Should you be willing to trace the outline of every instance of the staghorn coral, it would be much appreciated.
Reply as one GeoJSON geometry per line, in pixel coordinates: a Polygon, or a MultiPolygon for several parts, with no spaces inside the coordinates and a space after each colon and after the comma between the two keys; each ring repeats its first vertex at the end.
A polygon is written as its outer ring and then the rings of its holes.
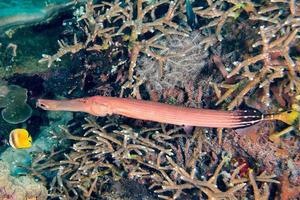
{"type": "MultiPolygon", "coordinates": [[[[244,166],[228,168],[229,161],[228,157],[218,158],[217,154],[211,155],[203,150],[212,148],[205,138],[201,129],[197,129],[193,136],[182,133],[181,128],[173,129],[159,128],[145,129],[138,132],[126,125],[118,125],[111,123],[102,126],[98,125],[95,121],[89,118],[83,126],[84,132],[84,136],[77,136],[70,134],[66,128],[61,127],[66,133],[66,137],[70,140],[74,140],[75,142],[69,153],[60,151],[54,152],[47,156],[42,154],[36,158],[31,168],[32,174],[42,180],[51,179],[48,183],[49,190],[49,194],[52,198],[59,197],[63,199],[78,198],[95,198],[101,195],[101,189],[107,185],[111,184],[110,180],[118,180],[126,174],[128,178],[133,179],[141,183],[146,184],[162,199],[199,198],[219,199],[230,198],[234,199],[243,194],[251,197],[252,193],[246,193],[247,183],[249,180],[247,177],[240,177],[239,172],[244,166]],[[202,163],[204,158],[208,156],[211,161],[206,164],[202,163]],[[225,187],[220,185],[220,178],[224,181],[225,187]],[[45,173],[48,169],[52,174],[45,173]]],[[[273,175],[267,176],[264,172],[250,181],[253,186],[253,180],[265,183],[277,183],[273,175]]]]}
{"type": "Polygon", "coordinates": [[[62,40],[58,40],[59,48],[58,52],[52,56],[44,54],[42,56],[43,58],[39,60],[39,63],[48,62],[48,67],[50,67],[54,61],[58,61],[62,60],[60,58],[65,55],[69,53],[75,54],[76,53],[80,51],[80,50],[85,48],[85,45],[82,43],[77,41],[77,37],[75,34],[73,39],[74,43],[73,45],[69,45],[67,44],[62,40]]]}
{"type": "Polygon", "coordinates": [[[222,33],[222,30],[225,24],[225,23],[229,21],[229,19],[238,19],[240,16],[242,12],[250,13],[254,11],[255,11],[255,6],[256,6],[253,2],[246,0],[239,1],[233,0],[217,1],[213,1],[207,0],[207,4],[205,6],[195,7],[193,9],[196,15],[197,15],[208,20],[207,24],[204,26],[200,27],[200,29],[213,28],[219,41],[222,41],[224,37],[222,33]]]}
{"type": "MultiPolygon", "coordinates": [[[[172,21],[174,17],[177,14],[178,2],[159,1],[152,4],[141,0],[134,2],[126,2],[122,3],[116,0],[114,3],[102,2],[98,5],[92,5],[92,1],[89,1],[86,7],[87,12],[80,19],[87,19],[89,27],[89,29],[93,29],[92,25],[96,24],[96,30],[95,28],[91,35],[94,36],[96,31],[96,35],[100,36],[102,27],[105,23],[106,20],[111,24],[110,29],[115,29],[113,34],[109,37],[116,35],[129,35],[128,42],[130,54],[130,62],[128,80],[133,81],[134,70],[139,54],[143,52],[162,62],[163,62],[163,58],[151,49],[163,49],[165,47],[153,44],[160,38],[175,34],[184,35],[186,33],[176,30],[180,27],[172,21]],[[156,10],[157,10],[166,5],[168,9],[163,16],[157,15],[156,10]],[[96,7],[99,11],[101,8],[105,9],[104,15],[98,15],[94,20],[92,15],[96,12],[95,9],[96,7]],[[114,28],[117,24],[121,24],[118,28],[114,28]],[[144,36],[147,34],[153,35],[149,37],[144,36]],[[94,22],[98,22],[99,26],[94,22]]],[[[94,38],[96,37],[89,37],[94,38]]]]}
{"type": "MultiPolygon", "coordinates": [[[[163,0],[152,2],[142,0],[134,1],[121,1],[117,0],[112,2],[108,1],[102,1],[99,3],[94,3],[90,0],[84,5],[83,13],[80,8],[75,14],[77,21],[76,23],[79,27],[79,34],[83,35],[80,42],[74,39],[74,45],[66,45],[64,41],[59,41],[60,47],[59,51],[52,56],[48,55],[44,55],[40,62],[48,62],[48,67],[56,60],[60,60],[60,57],[70,52],[74,54],[83,49],[89,52],[101,52],[111,50],[109,46],[120,46],[120,38],[122,38],[121,43],[125,44],[128,50],[129,58],[128,82],[123,85],[123,89],[137,87],[140,85],[139,80],[135,80],[135,68],[140,55],[144,54],[158,61],[162,72],[165,60],[164,55],[160,55],[159,51],[165,50],[165,46],[155,43],[165,37],[172,35],[178,35],[187,36],[188,31],[183,28],[175,21],[182,20],[178,15],[182,15],[182,1],[167,1],[163,0]]],[[[119,64],[111,68],[113,72],[114,70],[119,64]]],[[[120,60],[120,65],[123,65],[124,61],[120,60]]]]}
{"type": "MultiPolygon", "coordinates": [[[[231,63],[226,63],[226,69],[230,72],[225,76],[226,80],[215,88],[218,97],[217,105],[227,101],[227,108],[230,110],[240,105],[245,98],[249,98],[253,94],[262,102],[268,106],[270,106],[273,100],[270,93],[271,86],[274,82],[278,82],[276,86],[281,92],[280,96],[287,94],[291,96],[295,96],[300,93],[299,82],[299,68],[297,62],[297,57],[293,51],[299,44],[298,36],[299,22],[299,17],[294,10],[299,10],[299,3],[292,4],[290,0],[284,4],[277,2],[267,2],[260,5],[252,4],[250,10],[246,11],[245,18],[240,25],[238,21],[230,22],[239,28],[234,32],[239,32],[243,31],[243,27],[251,26],[252,30],[253,39],[248,38],[246,46],[249,49],[234,49],[241,52],[243,58],[231,63]],[[227,80],[232,85],[227,85],[223,87],[227,80]],[[225,90],[225,92],[220,92],[225,90]]],[[[224,38],[233,37],[224,31],[222,37],[224,38]]],[[[244,4],[249,6],[251,3],[245,0],[244,4]]],[[[212,3],[210,9],[215,8],[212,3]]],[[[237,1],[230,2],[236,5],[237,1]]],[[[215,31],[220,35],[221,31],[215,31]]],[[[219,27],[215,29],[221,30],[219,27]]]]}
{"type": "MultiPolygon", "coordinates": [[[[84,126],[87,131],[85,136],[76,136],[68,134],[68,138],[75,141],[73,149],[66,153],[58,152],[51,155],[48,161],[42,157],[32,167],[33,173],[42,179],[44,177],[43,170],[49,169],[56,175],[51,178],[51,197],[71,198],[79,194],[79,198],[100,197],[101,189],[109,184],[111,179],[119,180],[123,174],[142,183],[146,183],[159,197],[163,199],[196,197],[200,198],[232,198],[267,199],[272,191],[273,184],[266,185],[265,182],[277,182],[264,173],[255,176],[252,170],[247,171],[246,177],[240,175],[244,166],[240,165],[228,167],[230,162],[220,155],[222,151],[220,146],[215,150],[214,135],[210,130],[210,136],[198,128],[193,137],[178,130],[160,129],[139,131],[131,127],[115,124],[102,127],[90,119],[84,126]]],[[[209,1],[202,7],[193,8],[196,14],[206,26],[201,25],[200,29],[216,32],[211,38],[220,40],[213,46],[222,53],[212,56],[214,63],[220,71],[223,79],[216,78],[212,76],[209,87],[214,89],[215,95],[207,95],[207,106],[217,105],[230,110],[240,106],[246,99],[246,104],[263,110],[278,111],[277,100],[284,109],[292,108],[294,96],[299,95],[299,35],[299,3],[295,1],[264,1],[254,3],[250,1],[209,1]],[[240,34],[246,30],[247,34],[240,34]]],[[[110,46],[125,45],[129,53],[128,72],[128,81],[122,88],[131,87],[137,92],[140,85],[145,82],[149,90],[155,90],[161,93],[166,88],[171,87],[183,104],[185,100],[182,92],[175,91],[174,86],[186,89],[189,79],[182,74],[191,74],[192,86],[199,85],[196,73],[202,69],[202,61],[198,65],[193,61],[201,61],[210,55],[207,47],[199,59],[188,60],[189,64],[185,63],[189,57],[178,56],[177,50],[191,52],[190,50],[172,45],[170,41],[185,42],[192,47],[193,41],[186,30],[177,29],[184,19],[178,19],[184,11],[182,1],[175,1],[174,5],[167,1],[156,1],[153,5],[144,1],[103,1],[97,5],[88,0],[84,13],[78,16],[79,26],[84,36],[78,37],[83,49],[88,53],[111,51],[110,46]],[[173,66],[168,63],[180,62],[185,67],[173,66]],[[158,11],[167,10],[167,15],[157,15],[158,11]],[[163,22],[161,27],[155,22],[163,22]]],[[[286,137],[277,144],[269,140],[266,135],[276,130],[262,124],[257,126],[265,126],[263,131],[254,130],[257,141],[249,141],[249,129],[239,134],[231,132],[225,137],[225,146],[236,157],[243,155],[255,171],[266,170],[280,176],[287,168],[294,183],[281,193],[290,190],[292,195],[298,187],[294,180],[299,179],[299,172],[294,168],[297,164],[299,137],[292,133],[292,137],[286,137]],[[262,138],[258,133],[263,134],[262,138]]],[[[111,67],[113,74],[118,64],[111,67]]],[[[70,46],[65,42],[61,49],[70,46]]],[[[200,46],[194,47],[201,52],[200,46]]],[[[202,38],[199,33],[195,38],[202,38]]],[[[189,93],[193,93],[195,89],[191,89],[189,93]]],[[[192,5],[197,5],[196,0],[192,5]]],[[[127,74],[122,78],[127,79],[127,74]]]]}
{"type": "Polygon", "coordinates": [[[47,190],[42,184],[35,181],[32,177],[26,176],[21,176],[17,178],[15,177],[10,176],[10,171],[9,169],[3,161],[0,161],[0,199],[5,200],[46,200],[47,198],[47,190]]]}

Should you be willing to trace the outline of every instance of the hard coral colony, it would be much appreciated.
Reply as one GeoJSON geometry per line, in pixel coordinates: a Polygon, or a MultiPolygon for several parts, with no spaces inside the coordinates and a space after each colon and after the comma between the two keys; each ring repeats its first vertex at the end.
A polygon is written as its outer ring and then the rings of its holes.
{"type": "MultiPolygon", "coordinates": [[[[32,153],[33,159],[31,166],[24,166],[25,171],[44,183],[51,198],[70,199],[127,199],[256,199],[291,199],[299,197],[300,177],[299,167],[300,87],[299,37],[300,15],[300,3],[294,0],[264,1],[209,0],[205,1],[177,0],[171,1],[121,0],[99,1],[74,1],[73,19],[64,20],[64,30],[58,41],[59,50],[52,55],[44,54],[38,63],[49,68],[49,72],[40,74],[43,79],[45,88],[42,94],[38,95],[37,106],[45,110],[61,111],[76,111],[67,126],[60,125],[61,134],[57,134],[57,129],[51,131],[51,140],[58,140],[60,145],[65,144],[66,148],[54,147],[48,151],[36,151],[32,153]],[[121,190],[129,191],[132,183],[137,187],[144,184],[152,193],[144,192],[127,197],[121,190]],[[59,84],[64,87],[51,88],[51,78],[59,84]],[[71,100],[47,100],[51,98],[61,98],[61,93],[71,100]],[[61,69],[65,63],[70,63],[69,70],[61,69]],[[57,63],[68,58],[67,54],[71,54],[71,59],[67,62],[57,63]],[[124,185],[129,179],[135,181],[124,185]],[[54,74],[59,74],[62,81],[54,74]]],[[[27,93],[22,100],[7,104],[7,98],[15,85],[5,86],[6,91],[0,91],[0,100],[6,103],[2,112],[9,106],[26,105],[27,93]]],[[[43,124],[57,124],[57,119],[49,117],[40,109],[39,117],[43,119],[43,124]]],[[[18,122],[25,122],[32,114],[30,109],[30,114],[18,122]]],[[[0,197],[7,194],[0,186],[0,197]]]]}

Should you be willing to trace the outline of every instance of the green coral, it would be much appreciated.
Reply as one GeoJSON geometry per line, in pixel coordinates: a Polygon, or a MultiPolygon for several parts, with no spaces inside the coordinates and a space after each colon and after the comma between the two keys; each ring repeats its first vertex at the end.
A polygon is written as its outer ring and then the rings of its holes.
{"type": "Polygon", "coordinates": [[[32,111],[31,107],[26,103],[27,99],[27,90],[19,86],[15,85],[0,85],[1,90],[0,95],[0,108],[4,108],[1,112],[1,114],[4,120],[9,123],[13,124],[17,124],[26,121],[30,116],[31,118],[32,111]]]}

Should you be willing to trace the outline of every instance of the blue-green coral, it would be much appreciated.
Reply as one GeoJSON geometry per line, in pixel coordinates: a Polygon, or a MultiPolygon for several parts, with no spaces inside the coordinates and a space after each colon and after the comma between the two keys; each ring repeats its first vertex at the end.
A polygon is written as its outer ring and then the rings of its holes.
{"type": "Polygon", "coordinates": [[[30,117],[31,117],[32,111],[31,107],[26,103],[27,99],[27,90],[19,86],[15,85],[9,85],[9,86],[0,83],[0,109],[3,108],[1,112],[2,118],[7,122],[12,124],[16,124],[21,123],[25,121],[30,117]]]}

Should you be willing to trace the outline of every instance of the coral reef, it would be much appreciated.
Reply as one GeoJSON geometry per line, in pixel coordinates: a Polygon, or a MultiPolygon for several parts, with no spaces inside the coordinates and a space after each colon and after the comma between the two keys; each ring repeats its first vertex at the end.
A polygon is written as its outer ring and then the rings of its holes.
{"type": "MultiPolygon", "coordinates": [[[[215,198],[236,198],[240,195],[250,197],[254,194],[248,193],[246,188],[253,186],[256,195],[260,194],[257,188],[256,182],[271,183],[280,183],[272,178],[276,177],[262,172],[259,176],[254,176],[252,170],[250,179],[239,174],[244,164],[230,168],[229,156],[221,156],[222,152],[214,152],[210,155],[207,154],[207,148],[211,148],[201,129],[197,129],[193,136],[182,133],[182,129],[173,129],[167,130],[166,127],[158,128],[145,129],[138,132],[126,125],[117,125],[112,123],[101,126],[92,119],[88,118],[83,126],[84,136],[78,136],[70,134],[68,129],[61,127],[65,132],[67,139],[76,141],[68,154],[58,151],[47,156],[42,154],[36,158],[31,169],[33,175],[43,180],[51,179],[49,187],[50,196],[55,197],[60,197],[68,199],[78,195],[82,198],[87,198],[96,197],[101,194],[101,190],[111,177],[115,180],[119,180],[125,174],[129,178],[148,185],[162,199],[190,198],[195,197],[201,198],[207,196],[212,199],[215,198]],[[56,173],[48,174],[43,174],[46,169],[56,173]],[[206,159],[211,160],[206,164],[202,163],[206,159]],[[250,180],[250,185],[246,183],[250,180]]],[[[265,195],[268,196],[270,190],[264,185],[265,195]]]]}
{"type": "MultiPolygon", "coordinates": [[[[81,113],[67,114],[61,119],[59,114],[46,115],[44,111],[37,111],[43,120],[43,125],[36,143],[31,151],[3,155],[10,158],[9,162],[24,167],[10,168],[19,173],[28,173],[44,182],[49,191],[49,198],[74,199],[96,199],[101,197],[137,199],[157,197],[161,199],[290,199],[299,197],[300,174],[299,169],[300,64],[299,59],[300,48],[299,37],[300,2],[292,0],[271,0],[261,1],[241,0],[213,0],[201,1],[177,0],[173,1],[161,0],[152,1],[140,0],[113,0],[99,1],[87,0],[86,2],[74,1],[74,13],[53,31],[62,33],[54,39],[58,41],[58,48],[32,48],[41,58],[38,65],[35,59],[26,59],[31,68],[17,67],[18,57],[23,52],[20,44],[13,41],[1,42],[0,51],[0,77],[6,77],[16,73],[35,73],[43,79],[45,90],[37,98],[53,98],[63,95],[70,98],[98,95],[148,99],[193,107],[199,107],[222,110],[247,109],[253,107],[268,116],[279,116],[271,113],[285,113],[280,116],[286,123],[265,121],[244,129],[230,130],[181,127],[112,116],[82,120],[86,115],[81,113]],[[126,191],[131,191],[135,183],[141,194],[131,198],[126,195],[126,191]],[[145,186],[155,194],[149,195],[145,190],[145,186]],[[24,162],[14,162],[14,155],[24,162]],[[126,190],[123,194],[117,190],[126,190]],[[53,68],[57,64],[61,68],[53,68]]],[[[0,86],[0,100],[2,112],[7,109],[8,103],[9,92],[18,86],[12,86],[13,79],[7,78],[8,83],[0,86]]],[[[22,92],[23,97],[22,106],[27,99],[22,92]]],[[[0,195],[5,190],[0,189],[0,195]]]]}
{"type": "Polygon", "coordinates": [[[49,152],[54,149],[60,148],[63,149],[69,145],[69,143],[63,143],[55,138],[64,136],[62,132],[58,127],[60,125],[65,125],[73,119],[73,115],[70,113],[57,113],[53,112],[48,114],[48,119],[50,120],[50,124],[34,129],[39,132],[39,137],[34,139],[32,145],[30,149],[14,149],[10,147],[5,150],[6,151],[1,152],[0,157],[1,160],[6,163],[10,170],[10,174],[14,175],[14,176],[22,174],[28,174],[27,168],[32,165],[32,156],[41,152],[49,152]]]}
{"type": "MultiPolygon", "coordinates": [[[[299,69],[296,56],[292,53],[291,49],[297,48],[298,42],[297,36],[299,24],[297,15],[295,10],[299,10],[299,5],[287,1],[281,5],[279,2],[269,2],[259,5],[246,1],[243,2],[227,1],[231,7],[224,13],[219,1],[213,3],[206,9],[197,9],[196,14],[208,18],[214,18],[209,26],[214,28],[218,37],[225,40],[228,36],[229,32],[221,31],[225,23],[229,16],[235,16],[237,10],[244,10],[246,19],[239,25],[234,21],[236,27],[240,26],[238,30],[251,26],[256,29],[253,33],[253,38],[248,41],[246,52],[237,60],[231,63],[225,63],[229,72],[225,78],[231,80],[231,85],[224,86],[224,82],[215,88],[219,100],[217,104],[223,102],[231,96],[232,98],[227,106],[230,110],[240,105],[245,98],[251,98],[251,96],[256,96],[254,92],[263,93],[259,95],[259,100],[268,106],[271,106],[270,89],[277,82],[276,88],[281,88],[281,96],[287,95],[292,96],[299,94],[299,69]],[[215,9],[211,16],[204,15],[211,9],[215,9]],[[226,92],[220,93],[222,87],[225,88],[226,92]],[[249,21],[249,25],[245,24],[249,21]]],[[[239,52],[239,49],[234,50],[239,52]]]]}
{"type": "Polygon", "coordinates": [[[3,161],[0,161],[0,199],[5,200],[43,200],[47,199],[47,190],[42,184],[35,181],[32,177],[26,176],[22,176],[17,178],[15,177],[10,176],[10,171],[9,169],[3,161]]]}
{"type": "MultiPolygon", "coordinates": [[[[33,26],[27,26],[17,29],[13,33],[10,37],[6,36],[0,36],[0,79],[8,79],[15,76],[20,75],[30,75],[40,73],[44,73],[49,70],[46,64],[39,64],[38,61],[41,56],[41,52],[48,53],[52,53],[56,51],[56,47],[53,45],[57,40],[62,30],[61,24],[63,20],[59,17],[48,23],[44,24],[40,24],[33,26]]],[[[66,64],[67,59],[61,64],[66,64]]],[[[60,66],[63,68],[65,66],[60,66]]]]}
{"type": "Polygon", "coordinates": [[[56,60],[57,60],[67,52],[75,53],[82,49],[86,49],[88,51],[103,51],[109,49],[109,45],[118,45],[118,38],[122,37],[122,41],[126,43],[130,58],[128,73],[128,80],[130,81],[123,85],[123,88],[132,88],[134,85],[135,66],[136,67],[138,58],[141,54],[145,54],[159,61],[160,71],[163,71],[163,65],[165,61],[164,56],[158,53],[159,49],[164,51],[165,47],[155,43],[159,40],[170,35],[178,35],[187,36],[187,31],[173,22],[177,15],[178,9],[181,4],[177,2],[160,1],[156,2],[145,2],[142,0],[135,2],[124,2],[116,1],[112,3],[104,1],[98,4],[93,4],[93,1],[89,0],[86,4],[84,12],[80,14],[76,15],[77,21],[82,22],[80,25],[85,36],[82,42],[78,42],[74,40],[74,45],[66,47],[60,40],[60,49],[58,53],[52,56],[46,55],[39,62],[43,62],[47,61],[49,67],[56,60]],[[167,9],[164,16],[157,14],[157,11],[167,9]],[[81,44],[80,47],[75,44],[81,44]],[[59,52],[65,52],[63,54],[59,52]]]}

